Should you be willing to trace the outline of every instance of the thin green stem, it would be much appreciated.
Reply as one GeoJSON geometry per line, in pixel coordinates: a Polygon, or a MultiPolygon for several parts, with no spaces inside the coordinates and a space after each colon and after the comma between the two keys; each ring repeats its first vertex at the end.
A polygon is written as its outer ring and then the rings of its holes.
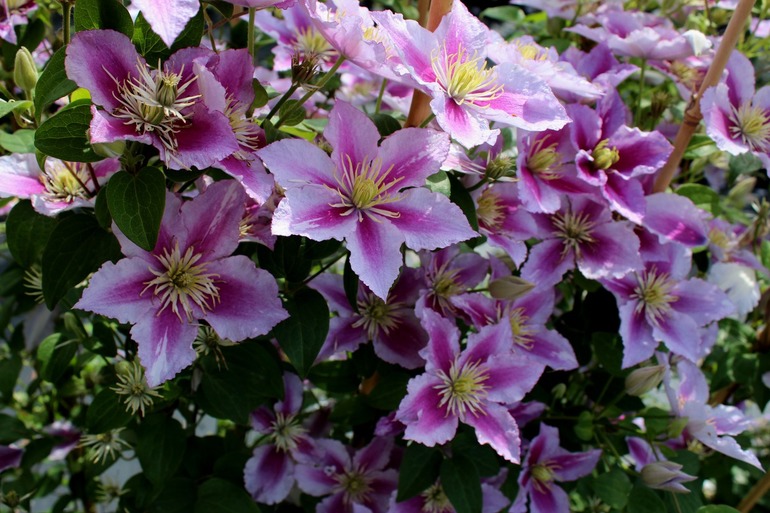
{"type": "Polygon", "coordinates": [[[65,45],[69,44],[71,37],[71,20],[72,10],[73,6],[71,0],[62,0],[63,14],[63,41],[65,45]]]}
{"type": "MultiPolygon", "coordinates": [[[[315,84],[312,87],[298,102],[295,106],[302,106],[314,94],[318,91],[321,90],[336,73],[339,68],[345,60],[345,57],[341,56],[340,57],[326,74],[315,84]]],[[[275,126],[276,130],[282,125],[284,121],[295,109],[293,108],[288,110],[278,121],[275,126]]]]}
{"type": "Polygon", "coordinates": [[[639,93],[637,100],[635,116],[636,126],[639,126],[641,122],[642,102],[645,85],[645,76],[647,65],[646,59],[643,59],[640,68],[639,93]]]}
{"type": "Polygon", "coordinates": [[[280,108],[291,96],[299,87],[299,83],[293,83],[287,91],[276,103],[272,108],[262,122],[262,126],[268,121],[278,112],[280,108]]]}
{"type": "Polygon", "coordinates": [[[252,62],[255,62],[255,20],[256,8],[252,7],[248,9],[249,15],[247,33],[247,45],[249,53],[252,58],[252,62]]]}
{"type": "Polygon", "coordinates": [[[432,113],[427,117],[423,121],[419,126],[419,128],[424,128],[435,118],[435,114],[433,113],[432,113]]]}
{"type": "Polygon", "coordinates": [[[487,177],[484,177],[478,182],[472,186],[466,189],[467,192],[472,192],[478,189],[488,182],[488,181],[487,177]]]}
{"type": "Polygon", "coordinates": [[[375,109],[375,114],[378,114],[380,111],[383,97],[388,81],[387,79],[383,79],[376,102],[375,109]]]}

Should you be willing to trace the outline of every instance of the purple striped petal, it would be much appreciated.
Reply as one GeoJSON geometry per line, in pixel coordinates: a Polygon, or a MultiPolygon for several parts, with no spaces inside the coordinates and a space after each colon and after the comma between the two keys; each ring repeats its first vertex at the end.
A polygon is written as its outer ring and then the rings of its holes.
{"type": "Polygon", "coordinates": [[[246,197],[244,190],[236,180],[223,180],[209,185],[204,192],[193,201],[189,201],[182,204],[180,211],[181,220],[185,228],[186,238],[179,237],[180,248],[191,246],[195,248],[196,253],[201,254],[201,262],[209,261],[231,255],[237,247],[240,230],[239,225],[244,213],[246,197]]]}
{"type": "Polygon", "coordinates": [[[324,130],[324,136],[333,148],[331,159],[339,169],[344,168],[353,169],[358,165],[374,159],[378,151],[377,144],[380,138],[379,132],[373,122],[360,110],[346,102],[338,101],[329,113],[329,122],[324,130]]]}
{"type": "Polygon", "coordinates": [[[181,321],[170,309],[170,307],[156,314],[150,313],[131,329],[131,335],[138,345],[138,353],[146,372],[147,384],[151,387],[155,387],[172,378],[179,372],[191,364],[196,359],[196,351],[191,347],[198,332],[198,326],[181,321]]]}
{"type": "Polygon", "coordinates": [[[446,407],[439,407],[441,397],[435,387],[441,383],[439,379],[429,374],[423,374],[410,380],[408,384],[408,394],[402,401],[397,411],[396,419],[406,425],[404,439],[412,440],[431,447],[437,444],[442,444],[452,439],[457,431],[458,421],[457,417],[448,413],[446,407]]]}
{"type": "Polygon", "coordinates": [[[657,345],[652,335],[652,330],[647,321],[643,310],[637,311],[637,301],[630,301],[623,304],[619,305],[620,324],[620,333],[624,346],[624,350],[622,367],[627,368],[642,362],[652,356],[657,345]]]}
{"type": "Polygon", "coordinates": [[[520,447],[521,443],[518,426],[512,416],[504,407],[494,404],[487,404],[484,409],[479,415],[469,414],[464,417],[464,422],[474,427],[479,443],[490,445],[500,456],[509,461],[516,464],[520,463],[520,447]]]}
{"type": "Polygon", "coordinates": [[[449,139],[446,133],[428,129],[406,128],[397,131],[385,139],[379,149],[379,156],[382,160],[382,169],[387,171],[392,165],[393,169],[388,175],[388,180],[399,179],[398,188],[417,187],[424,185],[426,178],[438,171],[449,152],[449,139]]]}
{"type": "Polygon", "coordinates": [[[343,216],[348,209],[330,206],[340,202],[340,195],[326,187],[309,185],[303,187],[287,189],[285,193],[286,197],[281,201],[273,214],[272,227],[273,235],[302,235],[317,241],[332,239],[340,240],[355,232],[361,225],[355,212],[343,216]]]}
{"type": "Polygon", "coordinates": [[[368,215],[364,215],[361,221],[357,223],[357,229],[346,237],[350,254],[350,263],[353,270],[359,277],[372,291],[376,295],[384,300],[387,298],[389,289],[397,279],[402,261],[400,249],[404,235],[399,229],[388,221],[371,219],[368,215]]]}
{"type": "Polygon", "coordinates": [[[84,291],[81,298],[73,307],[117,319],[122,323],[137,323],[154,317],[156,307],[153,303],[153,296],[152,291],[142,292],[146,287],[145,283],[155,278],[146,261],[136,258],[126,258],[115,264],[107,261],[91,278],[88,286],[84,291]]]}
{"type": "Polygon", "coordinates": [[[276,182],[286,189],[294,188],[306,184],[313,184],[329,186],[335,189],[339,185],[334,181],[335,164],[323,150],[305,140],[293,139],[288,139],[275,142],[258,151],[257,155],[262,159],[265,165],[275,176],[276,182]]]}
{"type": "Polygon", "coordinates": [[[425,349],[420,353],[426,361],[426,370],[430,371],[437,370],[443,371],[446,375],[449,373],[451,366],[457,356],[460,352],[459,337],[460,337],[459,331],[453,322],[444,318],[439,314],[429,309],[424,309],[422,320],[422,325],[428,334],[429,338],[429,342],[425,349]]]}
{"type": "Polygon", "coordinates": [[[528,281],[543,286],[549,286],[558,283],[563,275],[569,270],[574,269],[574,252],[570,249],[565,250],[565,246],[561,240],[555,239],[550,239],[540,243],[530,250],[530,255],[527,261],[522,268],[521,277],[528,281]]]}
{"type": "Polygon", "coordinates": [[[244,469],[244,479],[245,487],[255,501],[267,504],[276,504],[283,501],[288,495],[295,483],[294,474],[294,465],[288,453],[278,450],[273,444],[256,447],[252,456],[247,462],[244,469]]]}

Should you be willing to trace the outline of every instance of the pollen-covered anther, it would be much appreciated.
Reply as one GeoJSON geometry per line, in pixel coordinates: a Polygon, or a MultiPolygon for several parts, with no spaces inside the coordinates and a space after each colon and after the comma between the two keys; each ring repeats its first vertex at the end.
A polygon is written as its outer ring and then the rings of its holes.
{"type": "Polygon", "coordinates": [[[271,437],[276,446],[280,451],[287,452],[293,452],[297,447],[297,439],[306,431],[299,423],[294,415],[285,415],[282,413],[276,413],[276,419],[272,424],[273,431],[271,437]]]}
{"type": "Polygon", "coordinates": [[[359,471],[353,470],[336,475],[336,478],[344,495],[344,500],[349,503],[361,503],[372,490],[371,483],[371,478],[359,471]]]}
{"type": "Polygon", "coordinates": [[[592,154],[594,168],[605,170],[611,167],[620,160],[619,152],[616,147],[610,147],[608,139],[604,139],[595,147],[592,154]]]}
{"type": "Polygon", "coordinates": [[[671,309],[670,304],[678,299],[678,297],[670,293],[675,283],[669,277],[668,273],[658,273],[657,269],[654,268],[638,276],[638,284],[630,297],[640,300],[636,307],[636,313],[644,312],[647,319],[652,325],[658,325],[660,321],[671,309]]]}
{"type": "Polygon", "coordinates": [[[298,31],[296,35],[294,46],[297,52],[306,57],[313,56],[323,60],[335,56],[337,53],[324,36],[312,27],[306,27],[298,31]]]}
{"type": "Polygon", "coordinates": [[[544,493],[551,489],[554,477],[553,469],[548,464],[537,464],[532,467],[530,471],[533,479],[533,483],[535,487],[540,493],[544,493]]]}
{"type": "Polygon", "coordinates": [[[400,302],[387,303],[380,298],[371,293],[367,293],[364,298],[357,302],[358,309],[361,314],[361,318],[351,325],[354,328],[364,327],[370,340],[374,339],[377,334],[381,331],[386,335],[400,324],[401,320],[399,311],[404,305],[400,302]]]}
{"type": "Polygon", "coordinates": [[[434,49],[431,55],[431,65],[437,81],[458,105],[468,102],[478,107],[487,107],[489,103],[497,99],[503,94],[504,88],[502,84],[497,83],[498,79],[496,71],[488,68],[484,58],[476,53],[472,56],[459,44],[456,53],[448,53],[446,46],[434,49]]]}
{"type": "Polygon", "coordinates": [[[365,157],[362,162],[353,165],[350,156],[346,155],[342,169],[335,169],[334,176],[338,186],[335,190],[339,195],[341,202],[329,205],[333,207],[346,209],[341,215],[346,216],[356,212],[360,221],[363,221],[363,214],[367,214],[373,221],[380,221],[376,217],[369,214],[377,214],[391,218],[400,218],[400,213],[384,209],[378,206],[398,201],[403,198],[394,187],[404,178],[400,177],[388,181],[388,176],[393,168],[392,164],[387,170],[382,171],[382,158],[371,160],[365,157]]]}
{"type": "Polygon", "coordinates": [[[552,143],[546,147],[546,138],[541,138],[534,143],[531,149],[526,165],[529,170],[540,178],[546,180],[552,180],[561,178],[561,173],[558,169],[558,165],[561,161],[561,156],[557,150],[557,143],[552,143]]]}
{"type": "Polygon", "coordinates": [[[424,504],[422,510],[425,513],[449,513],[454,510],[449,500],[440,483],[436,483],[429,487],[421,494],[424,499],[424,504]]]}
{"type": "Polygon", "coordinates": [[[477,217],[480,223],[490,230],[494,230],[500,227],[504,219],[505,213],[505,208],[502,203],[501,198],[490,189],[485,189],[477,200],[477,217]]]}
{"type": "Polygon", "coordinates": [[[152,280],[145,282],[146,287],[142,290],[141,295],[153,286],[153,293],[161,300],[161,306],[158,312],[159,316],[169,305],[180,321],[184,322],[183,313],[189,323],[200,316],[202,312],[210,311],[220,300],[216,279],[220,275],[212,273],[207,273],[205,264],[197,264],[202,255],[195,252],[194,247],[190,246],[182,256],[178,242],[170,253],[167,247],[161,255],[155,255],[163,267],[163,271],[149,270],[157,277],[152,280]],[[193,304],[201,311],[193,312],[193,304]]]}
{"type": "Polygon", "coordinates": [[[43,174],[39,177],[46,190],[46,196],[53,201],[62,201],[70,203],[77,198],[87,199],[90,194],[85,185],[90,179],[84,164],[72,163],[65,163],[61,161],[51,160],[46,164],[43,174]]]}
{"type": "Polygon", "coordinates": [[[517,308],[509,311],[509,321],[513,336],[513,340],[515,344],[529,350],[532,349],[534,342],[532,336],[534,332],[533,328],[528,324],[529,317],[524,314],[524,308],[517,308]]]}
{"type": "Polygon", "coordinates": [[[582,244],[595,242],[592,232],[596,223],[590,220],[587,214],[583,213],[577,213],[567,212],[565,213],[555,213],[551,218],[555,229],[554,235],[563,240],[565,244],[563,254],[567,252],[571,249],[578,253],[582,244]]]}
{"type": "Polygon", "coordinates": [[[765,152],[770,151],[770,116],[767,111],[757,106],[753,106],[751,102],[744,103],[738,108],[732,107],[731,118],[734,124],[729,127],[730,135],[734,138],[739,139],[748,146],[751,151],[765,152]]]}
{"type": "Polygon", "coordinates": [[[454,361],[447,375],[442,369],[437,373],[442,382],[435,386],[441,397],[439,407],[447,406],[447,415],[451,414],[463,418],[468,412],[476,416],[485,414],[482,404],[488,393],[488,387],[484,383],[489,379],[487,368],[479,361],[458,366],[458,362],[454,361]]]}

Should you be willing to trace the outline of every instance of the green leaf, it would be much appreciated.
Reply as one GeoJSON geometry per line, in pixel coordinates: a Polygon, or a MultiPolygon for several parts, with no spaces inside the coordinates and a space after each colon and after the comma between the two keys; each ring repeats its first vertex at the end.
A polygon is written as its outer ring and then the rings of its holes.
{"type": "Polygon", "coordinates": [[[721,211],[719,200],[719,196],[712,188],[698,184],[685,184],[677,188],[675,192],[679,195],[689,198],[695,205],[716,215],[721,211]]]}
{"type": "Polygon", "coordinates": [[[302,122],[307,116],[305,109],[302,105],[299,104],[299,100],[288,100],[279,108],[279,118],[281,121],[281,125],[292,126],[296,125],[302,122]]]}
{"type": "Polygon", "coordinates": [[[110,214],[120,230],[127,238],[146,251],[150,251],[155,247],[165,206],[166,191],[164,173],[157,168],[145,167],[136,176],[122,170],[110,178],[107,199],[110,214]]]}
{"type": "Polygon", "coordinates": [[[747,152],[742,154],[730,157],[729,166],[730,171],[735,174],[750,174],[763,168],[762,161],[757,156],[749,152],[747,152]]]}
{"type": "Polygon", "coordinates": [[[68,369],[71,361],[77,352],[78,345],[76,340],[69,339],[61,333],[54,333],[43,340],[37,350],[37,358],[42,379],[54,383],[58,381],[68,369]]]}
{"type": "Polygon", "coordinates": [[[381,137],[386,137],[401,129],[401,123],[392,116],[387,114],[379,113],[370,115],[370,118],[374,123],[381,137]]]}
{"type": "Polygon", "coordinates": [[[697,510],[697,513],[740,513],[739,510],[729,506],[723,505],[709,505],[701,507],[697,510]]]}
{"type": "Polygon", "coordinates": [[[380,378],[375,387],[365,398],[368,405],[381,410],[393,410],[397,409],[401,401],[405,396],[407,392],[407,384],[410,378],[410,374],[402,370],[388,367],[387,371],[380,372],[380,378]]]}
{"type": "Polygon", "coordinates": [[[247,341],[234,346],[221,348],[222,363],[212,354],[201,359],[203,374],[197,397],[202,408],[210,415],[217,418],[229,419],[241,424],[246,424],[250,413],[270,398],[281,398],[283,394],[282,370],[277,354],[269,347],[254,341],[247,341]]]}
{"type": "Polygon", "coordinates": [[[48,239],[57,224],[56,219],[36,213],[28,199],[19,202],[10,212],[6,221],[6,229],[8,248],[16,261],[26,269],[36,262],[40,261],[48,239]]]}
{"type": "Polygon", "coordinates": [[[22,360],[19,354],[14,354],[9,357],[0,360],[0,404],[10,404],[13,392],[22,367],[22,360]]]}
{"type": "Polygon", "coordinates": [[[347,301],[351,307],[356,312],[358,312],[358,303],[359,277],[352,269],[350,262],[350,255],[348,255],[345,261],[343,273],[343,285],[347,301]]]}
{"type": "Polygon", "coordinates": [[[117,260],[121,256],[119,244],[114,236],[101,228],[93,215],[77,214],[62,219],[53,230],[43,253],[42,264],[42,287],[47,306],[51,310],[70,289],[85,279],[90,273],[96,271],[106,260],[117,260]]]}
{"type": "Polygon", "coordinates": [[[89,143],[87,135],[92,117],[89,100],[79,100],[72,103],[44,122],[40,126],[35,135],[35,147],[44,154],[67,161],[76,162],[96,162],[103,158],[95,153],[89,143]]]}
{"type": "Polygon", "coordinates": [[[26,154],[35,152],[35,131],[30,129],[21,129],[12,133],[0,132],[0,145],[6,150],[12,153],[21,153],[26,154]]]}
{"type": "Polygon", "coordinates": [[[67,78],[65,67],[66,46],[56,51],[50,59],[39,77],[35,90],[35,96],[34,100],[35,110],[35,115],[38,123],[41,119],[42,114],[47,107],[60,98],[73,92],[77,87],[75,82],[67,78]]]}
{"type": "Polygon", "coordinates": [[[433,192],[441,194],[449,198],[451,194],[451,182],[448,174],[442,170],[426,178],[426,187],[433,192]]]}
{"type": "Polygon", "coordinates": [[[112,220],[107,202],[107,198],[108,184],[104,184],[100,189],[96,197],[94,207],[94,214],[100,226],[106,230],[111,230],[112,220]]]}
{"type": "Polygon", "coordinates": [[[491,7],[484,10],[480,13],[480,17],[484,17],[498,21],[509,22],[520,22],[525,18],[525,14],[521,8],[513,6],[498,6],[496,7],[491,7]]]}
{"type": "Polygon", "coordinates": [[[441,452],[436,448],[430,448],[413,441],[406,449],[399,469],[397,501],[403,501],[412,498],[436,482],[438,478],[442,461],[441,452]]]}
{"type": "Polygon", "coordinates": [[[140,54],[144,56],[148,63],[154,66],[160,60],[165,60],[173,53],[182,48],[199,45],[205,26],[202,10],[199,10],[197,14],[189,20],[187,24],[169,49],[160,38],[151,28],[149,24],[141,13],[136,18],[132,40],[140,54]]]}
{"type": "Polygon", "coordinates": [[[0,444],[10,444],[22,438],[25,438],[29,436],[28,430],[20,420],[14,416],[8,416],[10,415],[0,413],[0,444]]]}
{"type": "Polygon", "coordinates": [[[666,511],[665,505],[657,493],[641,483],[637,483],[632,490],[628,498],[627,513],[660,513],[666,511]]]}
{"type": "Polygon", "coordinates": [[[126,426],[133,418],[132,414],[128,412],[122,398],[109,388],[104,388],[94,398],[87,411],[86,418],[86,424],[88,432],[94,434],[103,433],[108,431],[126,426]]]}
{"type": "Polygon", "coordinates": [[[481,513],[482,507],[482,495],[480,478],[474,462],[461,454],[456,454],[450,459],[444,460],[441,466],[440,475],[442,486],[446,495],[455,509],[457,513],[481,513]]]}
{"type": "Polygon", "coordinates": [[[283,305],[291,316],[274,328],[274,333],[282,349],[301,377],[305,377],[312,366],[326,338],[329,328],[329,309],[326,301],[320,293],[312,289],[306,288],[301,290],[283,305]]]}
{"type": "Polygon", "coordinates": [[[764,240],[761,245],[760,252],[760,256],[762,264],[766,268],[770,269],[770,241],[764,240]]]}
{"type": "Polygon", "coordinates": [[[254,93],[254,99],[251,106],[251,111],[258,108],[262,107],[268,103],[269,97],[267,92],[265,89],[257,79],[252,79],[252,85],[254,93]]]}
{"type": "Polygon", "coordinates": [[[627,475],[619,469],[615,468],[609,472],[601,475],[594,481],[594,489],[596,493],[602,501],[614,508],[621,510],[626,506],[632,485],[627,475]]]}
{"type": "Polygon", "coordinates": [[[109,29],[117,31],[131,37],[133,33],[133,23],[130,15],[127,9],[117,0],[76,0],[74,8],[74,25],[77,32],[96,29],[109,29]]]}
{"type": "Polygon", "coordinates": [[[243,488],[229,481],[218,478],[212,478],[203,483],[198,490],[198,498],[195,508],[194,513],[259,513],[260,509],[243,488]]]}
{"type": "Polygon", "coordinates": [[[195,506],[197,485],[192,478],[173,478],[168,481],[152,503],[149,511],[152,513],[189,513],[195,506]]]}
{"type": "Polygon", "coordinates": [[[476,208],[473,199],[457,177],[449,173],[449,176],[451,187],[450,200],[461,208],[473,230],[477,231],[479,230],[476,208]]]}
{"type": "Polygon", "coordinates": [[[142,467],[145,477],[155,485],[159,485],[173,476],[179,468],[182,462],[186,447],[186,436],[184,430],[178,421],[172,418],[159,414],[148,417],[138,428],[137,435],[136,454],[142,467]]]}
{"type": "Polygon", "coordinates": [[[0,100],[0,118],[1,118],[12,112],[25,110],[34,104],[32,102],[27,100],[23,101],[19,101],[13,100],[10,101],[0,100]]]}

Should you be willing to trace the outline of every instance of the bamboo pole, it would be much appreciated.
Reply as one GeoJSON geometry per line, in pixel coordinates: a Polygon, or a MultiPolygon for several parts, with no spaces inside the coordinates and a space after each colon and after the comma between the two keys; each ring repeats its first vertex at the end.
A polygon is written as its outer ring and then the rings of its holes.
{"type": "Polygon", "coordinates": [[[665,191],[670,183],[676,171],[694,133],[702,117],[699,102],[704,92],[710,87],[716,86],[719,82],[728,60],[737,43],[738,39],[745,29],[746,22],[750,19],[751,13],[755,0],[740,0],[733,14],[706,75],[697,93],[693,95],[685,112],[684,119],[674,142],[674,149],[658,175],[653,187],[653,193],[665,191]]]}

